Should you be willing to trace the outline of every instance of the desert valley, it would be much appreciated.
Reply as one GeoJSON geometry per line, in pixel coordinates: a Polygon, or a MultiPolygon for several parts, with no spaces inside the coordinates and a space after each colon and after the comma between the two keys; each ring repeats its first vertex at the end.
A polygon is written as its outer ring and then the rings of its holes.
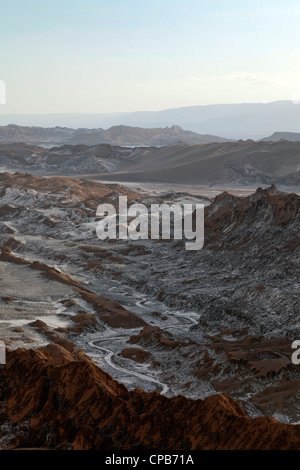
{"type": "MultiPolygon", "coordinates": [[[[292,362],[292,343],[300,338],[299,308],[300,144],[292,141],[235,141],[192,143],[172,142],[168,145],[138,145],[126,137],[121,146],[110,143],[45,145],[45,135],[36,134],[36,142],[7,141],[0,146],[0,234],[1,256],[0,338],[7,348],[7,364],[0,370],[1,393],[0,445],[4,448],[109,449],[298,449],[300,445],[300,366],[292,362]],[[185,251],[183,239],[98,240],[96,233],[98,204],[115,204],[122,194],[130,203],[157,204],[204,204],[205,240],[200,251],[185,251]]],[[[169,139],[169,130],[160,129],[160,139],[169,139]]],[[[138,131],[130,129],[129,136],[138,131]]]]}

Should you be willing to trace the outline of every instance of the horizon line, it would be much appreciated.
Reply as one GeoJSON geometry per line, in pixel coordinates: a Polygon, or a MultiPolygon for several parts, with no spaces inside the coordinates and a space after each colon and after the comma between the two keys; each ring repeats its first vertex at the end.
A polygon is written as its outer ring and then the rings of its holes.
{"type": "Polygon", "coordinates": [[[201,107],[224,106],[228,106],[251,105],[255,105],[259,104],[264,105],[279,103],[289,102],[293,103],[293,100],[289,99],[283,100],[277,100],[265,102],[259,102],[261,101],[253,102],[249,102],[229,103],[231,102],[220,103],[191,105],[165,108],[154,110],[149,110],[123,111],[94,112],[50,112],[28,113],[17,113],[19,112],[11,113],[0,113],[0,117],[3,116],[38,116],[45,115],[49,116],[56,115],[107,115],[116,114],[114,115],[123,114],[148,113],[155,113],[164,111],[169,110],[175,110],[180,109],[201,107]]]}

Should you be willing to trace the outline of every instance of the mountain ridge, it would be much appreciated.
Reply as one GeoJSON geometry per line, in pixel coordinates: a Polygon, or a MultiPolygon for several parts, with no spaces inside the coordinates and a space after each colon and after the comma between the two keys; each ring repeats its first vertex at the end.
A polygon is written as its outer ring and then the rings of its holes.
{"type": "Polygon", "coordinates": [[[67,144],[74,145],[87,145],[110,144],[124,146],[162,146],[184,144],[189,144],[217,142],[224,142],[228,140],[224,138],[207,134],[203,135],[190,131],[186,131],[176,124],[171,127],[159,128],[144,128],[121,125],[113,126],[108,129],[99,128],[95,129],[80,128],[76,129],[58,126],[46,128],[38,126],[20,126],[13,124],[0,127],[0,143],[5,144],[22,142],[33,145],[35,144],[42,145],[51,146],[67,144]]]}
{"type": "Polygon", "coordinates": [[[36,350],[19,349],[8,353],[8,361],[6,367],[0,373],[1,387],[1,418],[0,435],[5,448],[15,449],[22,448],[66,449],[83,450],[111,450],[198,449],[206,450],[269,449],[300,449],[300,426],[280,423],[271,417],[248,418],[239,403],[224,394],[215,395],[202,400],[191,400],[181,396],[167,398],[157,393],[146,393],[140,389],[129,391],[92,363],[82,351],[70,351],[54,343],[36,350]],[[7,426],[14,427],[14,436],[3,434],[7,426]]]}
{"type": "Polygon", "coordinates": [[[198,105],[151,111],[122,112],[108,113],[81,113],[37,114],[30,115],[14,114],[0,115],[0,125],[5,125],[13,123],[20,125],[36,125],[45,127],[64,126],[75,128],[96,128],[100,127],[107,128],[118,125],[136,126],[144,128],[153,128],[177,125],[186,130],[197,132],[201,134],[218,135],[228,139],[261,139],[284,127],[291,132],[299,132],[300,106],[293,100],[282,100],[265,103],[230,103],[207,105],[198,105]]]}

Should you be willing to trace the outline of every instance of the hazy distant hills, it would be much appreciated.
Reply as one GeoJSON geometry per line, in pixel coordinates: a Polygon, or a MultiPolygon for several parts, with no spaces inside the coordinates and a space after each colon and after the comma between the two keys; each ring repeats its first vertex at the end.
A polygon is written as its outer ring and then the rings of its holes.
{"type": "Polygon", "coordinates": [[[263,141],[276,141],[285,140],[293,142],[297,142],[300,141],[300,131],[299,133],[287,132],[274,132],[271,136],[260,139],[263,141]]]}
{"type": "Polygon", "coordinates": [[[234,142],[169,146],[163,147],[137,147],[133,148],[103,144],[91,146],[81,145],[66,145],[50,148],[50,149],[22,144],[0,145],[0,166],[2,170],[15,171],[26,171],[41,175],[82,175],[109,181],[121,181],[194,184],[217,186],[222,185],[255,185],[269,184],[283,185],[296,188],[299,193],[300,183],[300,142],[290,142],[283,140],[275,142],[254,141],[250,140],[244,141],[234,142]]]}
{"type": "Polygon", "coordinates": [[[67,144],[76,145],[96,145],[104,143],[121,146],[162,146],[184,144],[193,144],[217,142],[223,142],[228,139],[211,135],[203,135],[190,131],[185,131],[181,127],[173,125],[172,127],[158,128],[147,128],[131,127],[122,125],[118,126],[114,126],[106,130],[102,129],[91,129],[81,128],[77,129],[57,127],[52,128],[34,127],[25,127],[16,125],[0,126],[0,143],[13,143],[22,142],[26,144],[52,146],[67,144]]]}
{"type": "Polygon", "coordinates": [[[16,124],[24,126],[40,126],[45,127],[66,126],[74,129],[83,128],[97,129],[102,128],[107,129],[113,126],[121,125],[145,128],[161,128],[179,126],[186,130],[193,131],[203,135],[207,134],[220,136],[234,140],[250,138],[256,140],[266,137],[281,129],[285,129],[294,133],[300,132],[300,105],[290,101],[275,101],[277,102],[263,103],[221,104],[212,105],[183,107],[158,111],[143,111],[127,113],[71,114],[1,115],[0,116],[0,125],[16,124]]]}

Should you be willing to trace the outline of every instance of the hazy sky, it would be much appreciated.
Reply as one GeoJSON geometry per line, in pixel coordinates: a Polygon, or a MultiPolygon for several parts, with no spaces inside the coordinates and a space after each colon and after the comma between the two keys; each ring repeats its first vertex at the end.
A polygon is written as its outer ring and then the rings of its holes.
{"type": "Polygon", "coordinates": [[[75,112],[94,113],[159,109],[204,104],[250,102],[266,102],[275,100],[300,98],[300,0],[183,0],[4,0],[0,0],[0,79],[6,83],[6,105],[0,105],[0,113],[46,113],[75,112]]]}

